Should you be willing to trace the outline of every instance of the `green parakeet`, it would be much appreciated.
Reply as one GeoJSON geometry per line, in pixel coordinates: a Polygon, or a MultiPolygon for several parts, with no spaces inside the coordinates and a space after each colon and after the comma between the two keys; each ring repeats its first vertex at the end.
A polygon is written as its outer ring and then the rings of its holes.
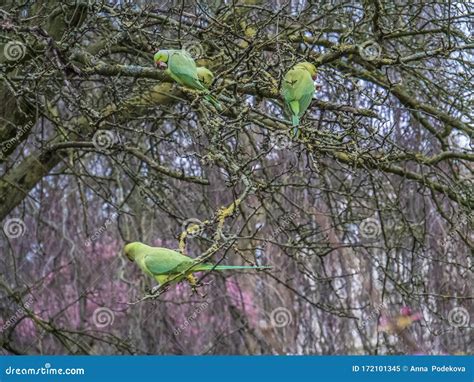
{"type": "Polygon", "coordinates": [[[211,86],[214,79],[214,75],[210,70],[205,67],[198,67],[197,69],[197,73],[199,81],[208,89],[211,86]]]}
{"type": "Polygon", "coordinates": [[[216,270],[220,271],[224,270],[247,269],[267,269],[272,267],[262,266],[239,266],[215,265],[208,263],[199,263],[194,259],[172,250],[166,248],[154,247],[138,242],[132,242],[124,246],[124,252],[130,261],[135,261],[143,272],[153,277],[158,283],[162,284],[166,282],[177,283],[185,279],[193,286],[195,287],[196,281],[192,274],[195,272],[216,270]]]}
{"type": "Polygon", "coordinates": [[[314,81],[317,74],[316,67],[312,64],[308,62],[302,62],[297,64],[287,72],[283,79],[281,90],[281,94],[284,100],[290,114],[292,123],[294,127],[293,132],[295,136],[299,136],[299,129],[298,128],[300,119],[310,104],[315,91],[314,81]]]}
{"type": "Polygon", "coordinates": [[[154,61],[157,67],[161,69],[166,69],[166,73],[178,83],[188,88],[201,91],[205,94],[205,99],[215,106],[220,112],[223,108],[219,103],[209,92],[203,84],[199,81],[197,69],[195,62],[186,50],[159,50],[154,56],[154,61]]]}

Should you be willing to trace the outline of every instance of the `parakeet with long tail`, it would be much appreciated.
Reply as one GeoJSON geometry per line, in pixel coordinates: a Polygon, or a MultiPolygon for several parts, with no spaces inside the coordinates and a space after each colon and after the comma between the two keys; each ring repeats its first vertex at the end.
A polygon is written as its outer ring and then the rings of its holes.
{"type": "Polygon", "coordinates": [[[293,127],[293,133],[296,138],[299,134],[299,130],[298,127],[300,123],[300,119],[308,108],[315,92],[314,80],[316,79],[317,73],[316,67],[312,64],[308,62],[302,62],[297,64],[287,72],[283,79],[281,90],[281,94],[290,115],[293,127]]]}
{"type": "Polygon", "coordinates": [[[197,69],[195,62],[186,50],[159,50],[154,56],[154,61],[156,66],[161,69],[165,69],[166,73],[178,83],[190,89],[202,91],[204,94],[204,98],[213,105],[218,111],[222,111],[222,107],[215,97],[210,94],[208,89],[200,82],[197,69]]]}
{"type": "Polygon", "coordinates": [[[201,263],[195,259],[191,258],[180,253],[166,248],[156,247],[152,247],[139,242],[133,242],[125,245],[124,250],[125,254],[130,261],[134,261],[144,273],[153,277],[160,285],[164,283],[177,283],[186,279],[194,288],[196,285],[196,281],[193,275],[194,272],[207,271],[217,271],[247,269],[267,269],[272,267],[264,266],[243,266],[215,265],[208,263],[201,263]]]}

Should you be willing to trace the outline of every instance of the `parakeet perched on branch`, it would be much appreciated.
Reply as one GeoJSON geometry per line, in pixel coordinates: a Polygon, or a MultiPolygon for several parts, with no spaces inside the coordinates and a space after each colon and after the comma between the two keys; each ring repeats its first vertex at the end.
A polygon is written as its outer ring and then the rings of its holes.
{"type": "Polygon", "coordinates": [[[184,50],[159,50],[154,56],[154,61],[156,66],[161,69],[166,69],[166,73],[178,83],[190,89],[202,91],[206,100],[213,104],[217,110],[221,111],[222,107],[216,99],[211,95],[204,85],[200,82],[196,65],[192,57],[184,50]]]}
{"type": "Polygon", "coordinates": [[[310,104],[315,91],[314,81],[317,74],[316,67],[312,64],[308,62],[302,62],[297,64],[287,72],[283,79],[281,90],[281,94],[285,102],[285,104],[291,117],[292,124],[294,127],[293,132],[295,136],[299,136],[299,130],[298,128],[301,118],[310,104]]]}
{"type": "Polygon", "coordinates": [[[195,288],[197,282],[193,276],[194,272],[215,270],[220,271],[225,270],[248,269],[267,269],[272,267],[262,266],[238,266],[216,265],[208,263],[200,263],[195,259],[189,257],[172,250],[166,248],[152,247],[139,242],[134,242],[127,244],[124,248],[125,254],[130,261],[135,261],[142,271],[152,277],[161,284],[168,282],[173,283],[177,283],[185,279],[195,288]]]}

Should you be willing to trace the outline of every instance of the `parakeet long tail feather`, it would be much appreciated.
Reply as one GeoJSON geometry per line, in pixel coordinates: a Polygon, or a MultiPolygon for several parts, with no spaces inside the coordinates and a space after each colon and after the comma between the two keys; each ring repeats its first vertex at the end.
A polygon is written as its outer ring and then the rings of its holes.
{"type": "Polygon", "coordinates": [[[196,271],[217,270],[225,270],[246,269],[269,269],[273,267],[269,266],[237,266],[223,265],[219,265],[215,266],[211,264],[202,264],[196,267],[196,271]]]}
{"type": "Polygon", "coordinates": [[[221,105],[214,96],[213,96],[209,94],[205,96],[205,99],[209,102],[220,112],[223,110],[221,105]]]}
{"type": "Polygon", "coordinates": [[[296,115],[292,115],[292,125],[294,126],[298,126],[300,121],[299,122],[299,117],[296,115]]]}

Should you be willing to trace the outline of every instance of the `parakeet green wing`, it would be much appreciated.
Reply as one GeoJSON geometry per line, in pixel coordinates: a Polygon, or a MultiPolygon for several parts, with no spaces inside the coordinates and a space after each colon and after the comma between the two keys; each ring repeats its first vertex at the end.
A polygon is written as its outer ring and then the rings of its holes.
{"type": "Polygon", "coordinates": [[[299,101],[299,108],[300,112],[299,116],[301,117],[304,113],[311,103],[314,92],[314,91],[309,92],[311,93],[307,93],[303,94],[299,101]]]}
{"type": "Polygon", "coordinates": [[[148,270],[154,275],[160,275],[176,273],[182,270],[177,268],[182,268],[186,269],[192,266],[193,262],[191,258],[180,254],[174,251],[162,248],[154,251],[159,251],[159,253],[152,253],[145,255],[144,259],[144,263],[148,270]]]}
{"type": "Polygon", "coordinates": [[[196,64],[190,55],[184,50],[178,50],[176,51],[171,51],[168,61],[168,71],[170,75],[174,80],[183,85],[190,88],[205,91],[205,99],[216,107],[217,110],[222,111],[222,107],[215,97],[209,94],[206,88],[199,80],[196,64]]]}
{"type": "Polygon", "coordinates": [[[292,113],[297,113],[298,116],[302,116],[310,104],[315,90],[313,81],[309,75],[302,70],[290,70],[283,80],[282,89],[282,94],[292,113]],[[289,105],[294,101],[298,101],[299,105],[299,110],[293,110],[289,105]]]}
{"type": "Polygon", "coordinates": [[[182,51],[172,51],[168,60],[168,68],[173,78],[178,82],[185,86],[196,89],[201,90],[207,90],[199,81],[197,72],[197,68],[195,63],[191,56],[185,51],[181,50],[182,51]]]}

